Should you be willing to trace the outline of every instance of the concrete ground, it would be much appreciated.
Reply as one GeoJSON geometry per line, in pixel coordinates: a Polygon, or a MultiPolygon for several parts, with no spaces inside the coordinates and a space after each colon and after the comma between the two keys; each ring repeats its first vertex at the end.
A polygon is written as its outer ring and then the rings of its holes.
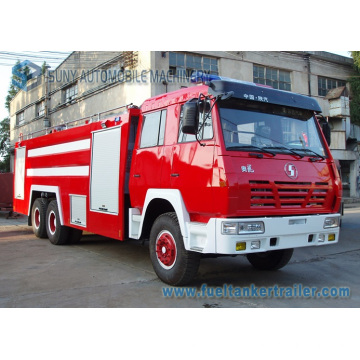
{"type": "Polygon", "coordinates": [[[197,278],[182,291],[195,290],[194,294],[165,297],[163,291],[175,291],[159,280],[153,271],[148,252],[148,245],[133,241],[122,242],[89,234],[84,236],[80,244],[68,246],[55,246],[45,239],[39,239],[34,236],[25,216],[6,219],[7,212],[0,212],[0,308],[7,308],[193,308],[210,307],[233,308],[345,308],[360,308],[359,262],[360,258],[360,203],[346,204],[339,244],[321,247],[296,249],[289,265],[278,271],[266,272],[254,270],[245,257],[206,259],[202,259],[197,278]],[[273,293],[264,297],[255,292],[251,296],[239,297],[225,292],[230,287],[234,289],[274,288],[297,289],[306,287],[320,289],[326,288],[331,289],[348,288],[351,295],[343,297],[325,298],[321,296],[307,297],[289,296],[275,297],[273,293]],[[217,287],[223,294],[216,296],[217,287]]]}

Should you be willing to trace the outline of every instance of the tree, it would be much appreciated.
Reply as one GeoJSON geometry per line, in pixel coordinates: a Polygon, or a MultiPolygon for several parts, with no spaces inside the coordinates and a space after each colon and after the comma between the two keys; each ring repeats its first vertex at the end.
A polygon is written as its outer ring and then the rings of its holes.
{"type": "Polygon", "coordinates": [[[46,71],[46,69],[50,66],[45,62],[47,61],[44,61],[41,68],[41,75],[44,75],[46,71]]]}
{"type": "Polygon", "coordinates": [[[10,139],[10,119],[11,118],[7,117],[0,122],[0,172],[9,172],[10,170],[10,155],[9,151],[10,139]]]}
{"type": "Polygon", "coordinates": [[[351,54],[354,61],[354,75],[349,78],[351,89],[351,104],[350,108],[351,122],[355,124],[360,125],[360,51],[352,51],[351,54]]]}
{"type": "MultiPolygon", "coordinates": [[[[8,93],[5,100],[5,105],[6,109],[10,112],[10,103],[11,101],[16,95],[20,89],[12,83],[12,79],[16,80],[16,81],[20,82],[20,79],[14,75],[12,75],[9,88],[8,93]]],[[[15,65],[17,65],[21,62],[18,60],[15,65]]]]}
{"type": "Polygon", "coordinates": [[[354,62],[354,65],[358,68],[356,69],[360,69],[360,51],[352,51],[351,54],[353,58],[354,62]]]}
{"type": "MultiPolygon", "coordinates": [[[[10,117],[7,117],[0,122],[0,172],[10,172],[10,117]]],[[[17,86],[13,84],[13,79],[20,83],[21,83],[21,79],[15,75],[12,75],[8,93],[5,100],[5,106],[10,114],[10,104],[13,99],[20,90],[17,86]]],[[[31,70],[27,65],[23,68],[18,70],[29,77],[31,70]]],[[[47,65],[45,61],[42,66],[42,71],[44,74],[47,65]]],[[[20,64],[19,59],[14,66],[20,64]]]]}
{"type": "MultiPolygon", "coordinates": [[[[0,122],[0,172],[10,172],[10,117],[7,117],[0,122]]],[[[10,103],[16,95],[20,89],[11,82],[9,88],[8,93],[5,100],[5,106],[10,114],[10,103]]],[[[29,74],[30,70],[27,66],[21,70],[24,74],[29,74]]],[[[20,82],[20,79],[14,75],[12,75],[11,79],[14,79],[20,82]]],[[[19,64],[21,61],[17,61],[15,65],[19,64]]]]}
{"type": "Polygon", "coordinates": [[[11,83],[10,82],[10,86],[8,91],[8,95],[6,97],[5,101],[5,105],[6,109],[10,112],[10,103],[12,99],[13,99],[20,89],[16,87],[16,86],[11,83]]]}

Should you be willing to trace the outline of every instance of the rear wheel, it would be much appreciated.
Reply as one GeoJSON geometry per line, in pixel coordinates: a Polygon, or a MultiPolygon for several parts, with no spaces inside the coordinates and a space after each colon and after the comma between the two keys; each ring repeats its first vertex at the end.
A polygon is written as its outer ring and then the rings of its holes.
{"type": "Polygon", "coordinates": [[[150,234],[150,256],[154,270],[159,278],[164,282],[170,285],[177,286],[183,285],[189,282],[196,276],[200,261],[200,254],[194,252],[190,252],[185,249],[177,217],[175,213],[167,213],[158,217],[155,221],[150,234]]]}
{"type": "Polygon", "coordinates": [[[32,209],[31,214],[31,218],[32,228],[35,235],[39,238],[47,238],[46,223],[46,222],[47,200],[42,198],[37,198],[34,203],[32,209]]]}
{"type": "Polygon", "coordinates": [[[62,245],[68,243],[69,237],[69,227],[63,226],[60,221],[59,212],[56,199],[49,203],[46,214],[46,229],[48,237],[51,243],[55,245],[62,245]]]}
{"type": "Polygon", "coordinates": [[[247,257],[248,261],[257,269],[262,270],[277,270],[285,266],[290,260],[292,256],[294,249],[284,249],[282,250],[278,250],[259,253],[248,254],[247,257]]]}

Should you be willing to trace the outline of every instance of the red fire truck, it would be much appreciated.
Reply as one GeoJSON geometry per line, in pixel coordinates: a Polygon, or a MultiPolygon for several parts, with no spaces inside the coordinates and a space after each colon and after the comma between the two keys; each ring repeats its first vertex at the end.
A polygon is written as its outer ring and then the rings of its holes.
{"type": "Polygon", "coordinates": [[[148,239],[150,256],[155,272],[161,280],[170,285],[184,285],[196,275],[201,257],[220,255],[244,255],[255,268],[266,270],[280,269],[289,262],[294,248],[338,243],[339,237],[339,214],[342,194],[341,181],[322,129],[315,116],[322,111],[314,98],[244,82],[216,77],[208,77],[203,84],[147,99],[140,108],[127,105],[118,116],[73,127],[65,123],[65,130],[30,139],[21,139],[16,143],[14,194],[14,211],[29,215],[29,224],[38,238],[47,237],[55,246],[79,241],[84,230],[118,240],[133,239],[148,239]]]}

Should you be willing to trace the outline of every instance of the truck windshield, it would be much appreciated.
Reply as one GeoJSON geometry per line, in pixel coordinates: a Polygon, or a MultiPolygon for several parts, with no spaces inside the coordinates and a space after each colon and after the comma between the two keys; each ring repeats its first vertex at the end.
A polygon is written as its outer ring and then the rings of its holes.
{"type": "Polygon", "coordinates": [[[227,150],[242,151],[255,151],[271,153],[275,156],[278,153],[286,153],[302,157],[307,156],[318,158],[323,158],[327,156],[316,125],[316,120],[312,111],[264,103],[246,101],[234,98],[224,101],[220,101],[218,105],[225,144],[227,150]]]}

